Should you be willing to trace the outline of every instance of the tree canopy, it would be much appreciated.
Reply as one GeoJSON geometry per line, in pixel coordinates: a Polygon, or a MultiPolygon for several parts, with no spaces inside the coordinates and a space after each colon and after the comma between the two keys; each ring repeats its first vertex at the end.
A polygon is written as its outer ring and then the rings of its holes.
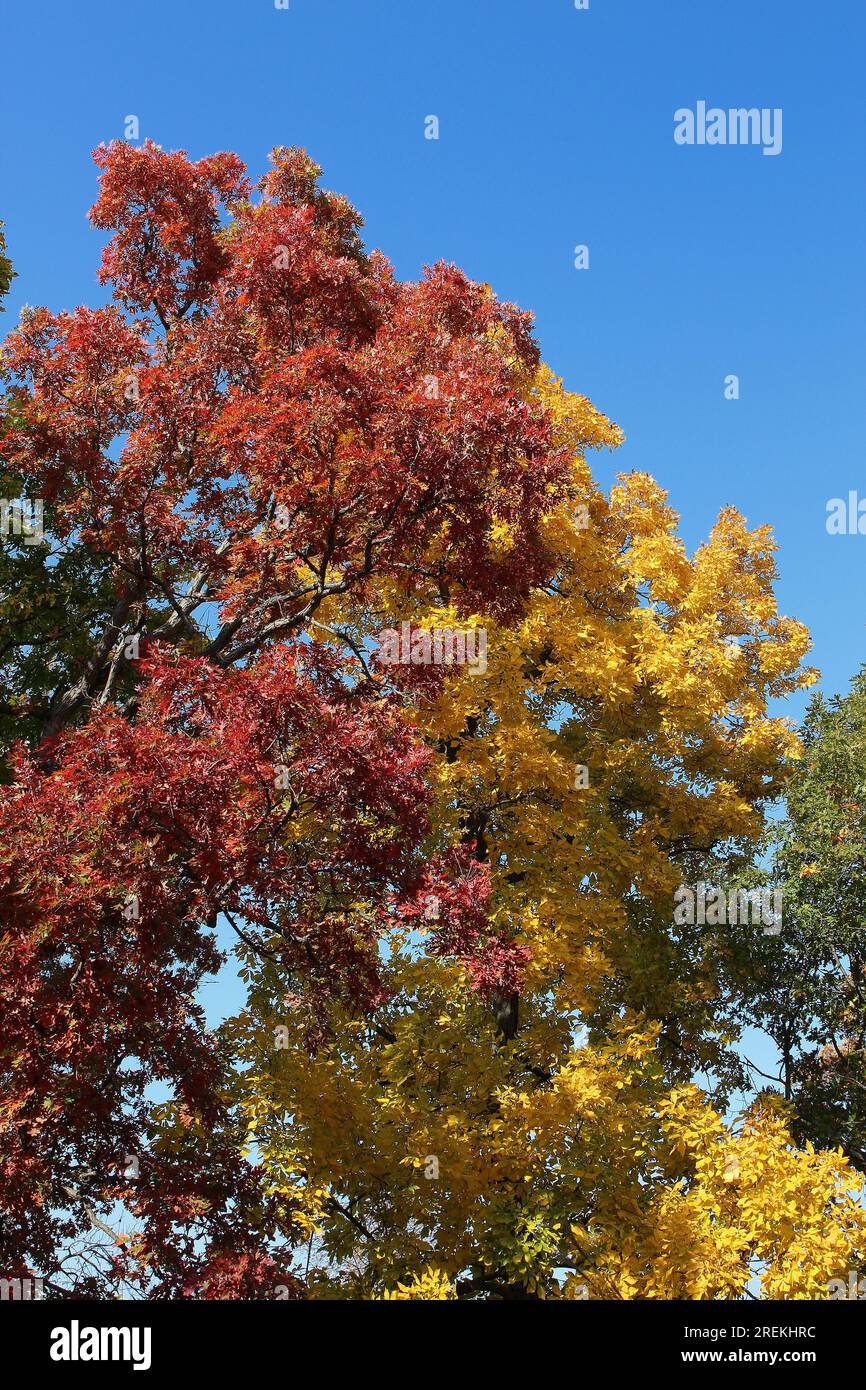
{"type": "MultiPolygon", "coordinates": [[[[800,746],[770,703],[811,683],[806,629],[777,611],[773,536],[728,508],[692,557],[664,491],[644,473],[622,474],[607,496],[595,485],[586,455],[621,443],[621,430],[541,363],[529,316],[445,263],[406,283],[362,243],[360,217],[302,150],[277,149],[256,188],[234,154],[194,160],[149,144],[100,147],[93,226],[109,234],[100,272],[110,303],[63,313],[28,308],[4,343],[0,457],[10,496],[41,501],[45,537],[5,536],[0,554],[0,733],[4,766],[0,800],[0,1242],[6,1267],[44,1274],[52,1291],[185,1298],[737,1298],[756,1277],[766,1297],[815,1297],[862,1259],[866,1233],[856,1174],[832,1126],[807,1125],[784,1096],[759,1093],[735,1120],[725,1110],[742,1071],[730,1045],[750,994],[723,932],[672,921],[675,888],[752,864],[800,746]],[[219,968],[218,924],[232,928],[247,1005],[215,1030],[206,1028],[199,986],[219,968]],[[484,663],[431,658],[430,633],[483,637],[484,663]],[[408,660],[384,660],[381,634],[408,634],[408,660]]],[[[770,937],[747,944],[779,971],[786,947],[770,937]]],[[[826,844],[840,827],[827,809],[826,844]]]]}

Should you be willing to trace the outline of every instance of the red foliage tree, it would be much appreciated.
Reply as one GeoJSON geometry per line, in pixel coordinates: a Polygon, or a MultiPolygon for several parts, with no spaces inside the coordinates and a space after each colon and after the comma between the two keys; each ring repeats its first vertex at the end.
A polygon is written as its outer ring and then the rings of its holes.
{"type": "MultiPolygon", "coordinates": [[[[381,999],[378,943],[435,895],[440,905],[431,948],[464,959],[480,989],[513,988],[520,958],[486,929],[486,874],[470,858],[428,859],[424,749],[355,646],[342,656],[320,642],[316,615],[333,594],[363,599],[373,579],[439,592],[467,613],[482,605],[506,621],[549,567],[538,522],[564,485],[566,465],[524,383],[538,361],[526,316],[443,264],[414,284],[398,284],[382,256],[365,254],[354,209],[318,186],[319,170],[301,150],[278,150],[255,198],[241,161],[226,153],[194,163],[183,154],[117,144],[96,152],[102,186],[91,220],[110,235],[100,271],[114,302],[68,314],[28,310],[2,350],[8,390],[0,434],[4,466],[47,505],[53,546],[80,556],[82,584],[93,581],[85,629],[73,649],[41,633],[43,668],[57,673],[49,699],[19,704],[29,737],[10,750],[0,805],[0,1263],[6,1272],[53,1269],[59,1251],[122,1203],[134,1208],[145,1232],[132,1264],[144,1288],[178,1296],[249,1296],[275,1281],[299,1291],[270,1243],[273,1228],[240,1150],[241,1133],[223,1096],[218,1041],[207,1031],[195,991],[220,962],[213,930],[222,913],[249,950],[278,963],[309,1011],[310,1046],[316,1045],[320,1001],[334,994],[368,1015],[381,999]],[[122,1175],[124,1154],[146,1154],[151,1126],[148,1086],[168,1085],[182,1118],[209,1142],[149,1155],[134,1183],[122,1175]],[[486,545],[492,525],[504,520],[520,528],[522,547],[503,559],[486,545]]],[[[15,645],[29,641],[26,615],[15,645]]]]}

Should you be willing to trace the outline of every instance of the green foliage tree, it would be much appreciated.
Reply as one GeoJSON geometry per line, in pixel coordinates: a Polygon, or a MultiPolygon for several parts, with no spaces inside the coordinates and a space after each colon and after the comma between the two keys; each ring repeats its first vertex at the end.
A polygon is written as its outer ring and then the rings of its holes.
{"type": "Polygon", "coordinates": [[[15,275],[10,259],[6,256],[6,243],[2,223],[0,223],[0,311],[2,311],[2,301],[10,289],[11,282],[15,275]]]}
{"type": "Polygon", "coordinates": [[[744,1021],[767,1032],[779,1051],[779,1082],[796,1109],[798,1138],[823,1147],[841,1147],[856,1164],[866,1160],[866,826],[866,673],[864,669],[854,680],[848,695],[828,700],[818,694],[811,701],[802,732],[804,754],[788,785],[786,817],[775,833],[772,882],[783,890],[783,927],[779,937],[751,937],[748,956],[739,955],[735,966],[744,1004],[744,1021]]]}
{"type": "MultiPolygon", "coordinates": [[[[44,538],[37,544],[34,536],[3,534],[0,550],[0,759],[14,740],[34,738],[44,723],[51,697],[60,680],[71,680],[84,664],[96,632],[101,631],[116,600],[107,563],[92,547],[61,542],[52,534],[52,505],[43,503],[44,538]]],[[[0,497],[8,500],[25,498],[31,490],[22,472],[0,456],[0,497]]],[[[8,256],[4,232],[0,222],[0,312],[16,273],[8,256]]],[[[0,428],[15,421],[17,393],[10,391],[0,397],[0,428]]],[[[7,779],[0,760],[0,782],[7,779]]]]}

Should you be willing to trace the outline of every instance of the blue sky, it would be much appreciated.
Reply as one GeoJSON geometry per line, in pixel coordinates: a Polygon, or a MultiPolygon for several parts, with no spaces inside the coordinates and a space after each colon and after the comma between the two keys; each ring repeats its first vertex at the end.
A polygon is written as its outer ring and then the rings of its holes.
{"type": "Polygon", "coordinates": [[[89,153],[100,141],[123,137],[126,116],[137,115],[142,135],[198,157],[222,148],[238,151],[257,176],[274,144],[304,144],[324,167],[326,184],[347,194],[365,215],[367,242],[383,249],[403,278],[444,257],[534,313],[544,357],[570,388],[584,392],[624,428],[628,441],[616,458],[599,457],[596,472],[605,485],[618,467],[646,469],[668,488],[690,547],[701,542],[721,506],[734,502],[753,524],[772,522],[780,539],[781,607],[811,626],[824,690],[841,690],[866,656],[865,536],[827,536],[827,499],[866,489],[863,387],[866,268],[863,253],[866,121],[862,76],[866,15],[862,0],[726,0],[592,0],[586,12],[563,0],[295,0],[279,11],[270,0],[202,0],[194,4],[9,0],[3,11],[4,70],[0,98],[0,210],[17,270],[4,329],[24,302],[59,308],[102,298],[95,280],[101,242],[85,221],[97,187],[89,153]],[[673,112],[703,100],[710,106],[783,109],[783,150],[773,159],[752,146],[677,146],[673,112]],[[589,245],[590,269],[574,269],[574,246],[589,245]],[[740,377],[740,400],[724,399],[727,375],[740,377]],[[438,141],[423,138],[428,115],[441,121],[438,141]]]}
{"type": "Polygon", "coordinates": [[[5,6],[0,207],[18,271],[6,325],[22,302],[61,307],[100,299],[95,277],[100,241],[84,220],[96,191],[90,149],[123,133],[126,115],[138,115],[142,135],[197,157],[221,148],[235,149],[258,175],[273,145],[303,143],[325,168],[325,181],[360,206],[369,242],[382,248],[405,278],[439,258],[449,258],[535,314],[544,356],[570,387],[584,392],[624,427],[628,441],[615,460],[598,459],[597,474],[606,483],[616,467],[648,469],[669,489],[690,546],[701,541],[721,505],[735,502],[753,524],[771,521],[778,533],[783,608],[810,624],[827,691],[843,688],[866,654],[866,537],[826,535],[826,500],[857,488],[866,496],[863,384],[866,265],[863,255],[866,107],[861,98],[866,9],[859,0],[729,0],[724,6],[705,0],[592,0],[586,12],[566,0],[294,0],[284,12],[268,0],[206,0],[192,4],[12,0],[5,6]],[[754,147],[676,146],[673,112],[701,100],[710,105],[783,108],[783,151],[773,159],[754,147]],[[590,247],[590,270],[573,268],[577,243],[590,247]],[[424,140],[424,117],[439,116],[440,140],[424,140]],[[724,378],[740,376],[740,400],[724,399],[724,378]]]}

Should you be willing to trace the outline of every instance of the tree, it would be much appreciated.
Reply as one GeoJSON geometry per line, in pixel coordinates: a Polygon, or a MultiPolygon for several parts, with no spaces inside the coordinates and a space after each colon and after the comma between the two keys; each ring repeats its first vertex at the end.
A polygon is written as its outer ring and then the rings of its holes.
{"type": "Polygon", "coordinates": [[[12,267],[12,263],[6,255],[6,243],[2,222],[0,222],[0,309],[2,309],[2,301],[8,293],[15,274],[12,267]]]}
{"type": "Polygon", "coordinates": [[[51,1289],[183,1297],[531,1297],[615,1290],[619,1296],[735,1296],[761,1261],[768,1293],[814,1293],[858,1258],[864,1234],[851,1171],[837,1155],[791,1150],[785,1116],[765,1100],[732,1132],[691,1082],[700,1067],[725,1066],[724,964],[702,931],[671,925],[672,892],[680,880],[748,857],[797,744],[766,703],[805,682],[806,631],[776,613],[772,539],[728,510],[694,559],[687,558],[663,492],[643,474],[623,478],[607,499],[592,484],[586,450],[619,443],[619,430],[542,368],[527,316],[445,264],[404,285],[360,240],[360,219],[301,150],[277,150],[255,196],[241,162],[227,153],[196,162],[150,145],[103,147],[93,225],[111,234],[101,265],[113,304],[63,315],[30,309],[6,341],[0,454],[23,496],[44,504],[46,547],[12,547],[2,576],[10,624],[2,661],[7,779],[0,801],[0,929],[4,1031],[0,1051],[0,1239],[6,1268],[49,1273],[51,1289]],[[249,1008],[210,1034],[195,995],[220,960],[213,934],[220,919],[234,928],[249,1008]],[[486,641],[484,662],[430,662],[429,628],[486,641]],[[417,659],[389,661],[384,633],[397,625],[417,659]],[[75,1253],[97,1231],[84,1272],[75,1253]]]}
{"type": "MultiPolygon", "coordinates": [[[[744,860],[798,745],[782,721],[767,717],[767,700],[812,677],[796,668],[807,643],[803,630],[775,613],[770,537],[727,512],[692,562],[674,534],[675,519],[658,487],[639,474],[621,481],[608,502],[594,489],[581,454],[590,445],[614,441],[609,427],[542,373],[535,382],[574,458],[575,493],[549,517],[560,560],[555,575],[531,595],[522,618],[505,629],[488,619],[488,666],[483,682],[464,667],[439,683],[428,667],[390,667],[431,750],[437,844],[467,844],[491,872],[490,913],[530,955],[519,984],[491,1011],[452,964],[431,961],[418,943],[419,917],[389,962],[389,998],[369,1024],[336,1012],[313,1060],[305,1052],[278,973],[258,968],[248,1011],[226,1030],[238,1048],[240,1088],[270,1190],[305,1204],[316,1250],[310,1289],[319,1297],[740,1297],[758,1269],[767,1297],[826,1296],[828,1280],[848,1272],[863,1246],[863,1213],[849,1191],[858,1181],[838,1155],[792,1151],[783,1104],[762,1095],[739,1121],[727,1126],[691,1082],[697,1071],[728,1066],[727,944],[706,928],[672,925],[673,889],[744,860]],[[289,1030],[290,1044],[275,1048],[274,1027],[289,1030]]],[[[398,613],[419,628],[447,628],[455,618],[437,595],[420,596],[388,587],[373,612],[343,603],[335,626],[375,630],[398,613]]]]}
{"type": "Polygon", "coordinates": [[[383,258],[364,254],[353,209],[317,186],[318,170],[301,151],[277,151],[256,203],[240,161],[226,154],[201,161],[121,144],[96,152],[103,178],[93,224],[112,233],[101,268],[116,303],[67,315],[28,310],[5,344],[4,467],[45,505],[52,556],[19,575],[3,670],[8,720],[25,738],[10,750],[0,866],[4,952],[4,1258],[46,1265],[69,1239],[120,1202],[158,1197],[148,1223],[147,1277],[172,1290],[200,1285],[211,1264],[258,1258],[260,1232],[244,1225],[245,1168],[220,1098],[221,1060],[193,995],[218,960],[212,933],[221,913],[256,951],[278,960],[306,1004],[311,1037],[327,993],[368,1011],[381,994],[379,946],[424,882],[444,903],[437,947],[474,962],[497,951],[484,911],[487,875],[456,852],[444,862],[426,855],[425,754],[393,699],[384,699],[355,651],[336,656],[322,641],[322,603],[398,573],[450,588],[463,611],[485,598],[504,616],[552,565],[540,535],[544,505],[566,488],[567,468],[541,404],[526,399],[522,384],[538,362],[525,317],[445,265],[416,285],[398,286],[383,258]],[[132,1187],[116,1172],[123,1155],[150,1152],[147,1086],[158,1079],[214,1138],[202,1165],[163,1154],[132,1187]],[[526,540],[520,561],[488,555],[488,535],[504,520],[519,526],[526,540]],[[78,607],[59,617],[67,556],[78,607]]]}
{"type": "Polygon", "coordinates": [[[779,1083],[795,1107],[797,1135],[818,1145],[841,1149],[860,1167],[866,1165],[866,1055],[866,990],[863,924],[866,907],[866,808],[866,677],[861,671],[846,696],[829,701],[816,695],[810,703],[802,732],[803,752],[786,789],[786,816],[773,833],[771,884],[782,891],[785,927],[775,949],[756,947],[738,962],[736,985],[746,1022],[764,1030],[774,1040],[779,1056],[779,1083]]]}

